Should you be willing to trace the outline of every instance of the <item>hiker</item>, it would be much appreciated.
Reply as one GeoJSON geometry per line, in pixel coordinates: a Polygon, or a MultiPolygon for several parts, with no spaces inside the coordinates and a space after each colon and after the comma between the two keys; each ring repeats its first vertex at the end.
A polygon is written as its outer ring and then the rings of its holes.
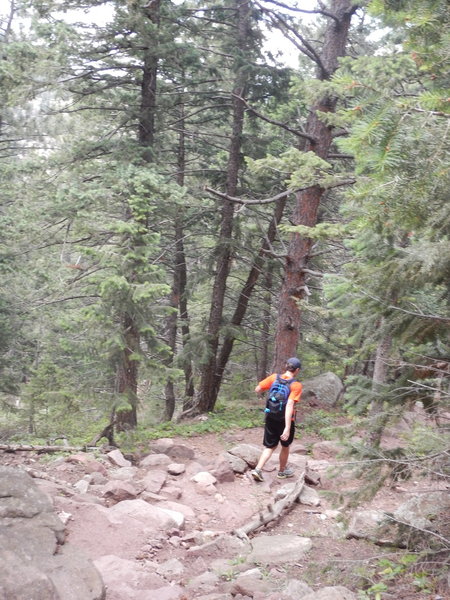
{"type": "Polygon", "coordinates": [[[301,363],[299,359],[294,357],[287,360],[284,374],[274,373],[259,382],[255,389],[256,394],[269,390],[265,411],[266,415],[263,441],[264,449],[255,468],[251,472],[252,477],[257,481],[264,481],[262,469],[277,447],[280,441],[281,449],[279,455],[279,471],[277,477],[283,479],[294,476],[293,470],[287,467],[290,447],[295,435],[295,404],[299,401],[302,390],[302,384],[294,379],[301,369],[301,363]]]}

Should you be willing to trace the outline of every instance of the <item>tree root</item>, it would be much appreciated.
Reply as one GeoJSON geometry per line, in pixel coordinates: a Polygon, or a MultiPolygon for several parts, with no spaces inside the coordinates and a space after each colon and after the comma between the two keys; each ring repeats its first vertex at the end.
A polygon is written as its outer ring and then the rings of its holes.
{"type": "Polygon", "coordinates": [[[296,502],[304,487],[305,483],[305,472],[303,472],[298,479],[292,491],[283,498],[273,504],[269,504],[266,510],[259,512],[259,514],[250,521],[239,528],[234,530],[233,534],[242,539],[248,540],[248,534],[252,533],[261,527],[265,526],[272,521],[278,519],[285,510],[292,507],[292,505],[296,502]]]}

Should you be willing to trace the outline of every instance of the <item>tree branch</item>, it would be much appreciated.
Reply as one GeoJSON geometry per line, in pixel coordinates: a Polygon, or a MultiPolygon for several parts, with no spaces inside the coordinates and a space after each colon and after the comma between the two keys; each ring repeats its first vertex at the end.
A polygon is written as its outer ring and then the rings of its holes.
{"type": "Polygon", "coordinates": [[[294,129],[281,122],[277,121],[265,116],[260,113],[255,109],[243,98],[234,94],[232,95],[237,98],[243,102],[250,112],[251,112],[256,116],[264,121],[277,126],[284,129],[289,132],[299,137],[306,139],[312,143],[312,144],[316,144],[316,139],[309,135],[296,129],[294,129]]]}
{"type": "Polygon", "coordinates": [[[295,193],[302,190],[288,190],[268,199],[256,200],[244,200],[241,198],[234,197],[227,194],[211,188],[205,185],[204,189],[209,192],[217,196],[226,200],[240,204],[247,205],[252,205],[267,204],[275,202],[284,198],[291,194],[295,193]]]}
{"type": "Polygon", "coordinates": [[[259,3],[255,3],[259,8],[268,15],[275,27],[280,28],[289,41],[294,44],[297,49],[313,61],[319,68],[324,76],[325,77],[329,77],[329,72],[325,67],[319,55],[311,44],[293,27],[287,23],[283,17],[276,13],[263,7],[259,3]],[[288,34],[292,34],[293,38],[288,34]],[[300,40],[301,44],[296,40],[300,40]]]}
{"type": "Polygon", "coordinates": [[[304,487],[305,483],[305,473],[302,472],[292,491],[286,495],[286,497],[274,503],[268,505],[266,510],[261,512],[249,522],[245,524],[241,527],[233,531],[234,535],[242,539],[247,539],[248,535],[261,527],[266,525],[273,520],[279,518],[284,510],[292,506],[296,502],[304,487]]]}
{"type": "Polygon", "coordinates": [[[292,7],[285,4],[281,2],[274,0],[263,0],[269,4],[273,4],[280,7],[290,11],[308,14],[320,14],[332,18],[336,23],[340,23],[338,17],[334,14],[326,10],[326,8],[320,0],[318,3],[320,10],[311,10],[303,9],[296,7],[292,7]]]}

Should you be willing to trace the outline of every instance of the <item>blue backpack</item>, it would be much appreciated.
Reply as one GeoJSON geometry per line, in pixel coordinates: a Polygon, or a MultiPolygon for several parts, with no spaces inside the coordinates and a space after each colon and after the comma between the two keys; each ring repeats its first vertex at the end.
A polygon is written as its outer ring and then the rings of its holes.
{"type": "Polygon", "coordinates": [[[290,393],[290,385],[296,378],[288,379],[284,379],[278,374],[269,391],[266,403],[266,407],[264,412],[272,418],[278,421],[284,421],[286,406],[290,393]]]}

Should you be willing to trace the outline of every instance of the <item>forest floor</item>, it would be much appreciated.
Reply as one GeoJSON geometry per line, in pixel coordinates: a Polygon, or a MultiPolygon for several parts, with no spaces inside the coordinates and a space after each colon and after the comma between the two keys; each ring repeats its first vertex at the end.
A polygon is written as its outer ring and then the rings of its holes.
{"type": "MultiPolygon", "coordinates": [[[[364,540],[346,538],[344,525],[351,512],[347,505],[348,495],[368,482],[352,477],[347,468],[343,476],[332,469],[321,470],[321,483],[315,488],[322,500],[318,507],[297,504],[263,530],[271,535],[294,534],[311,538],[312,548],[300,563],[290,566],[290,577],[304,581],[315,589],[329,585],[344,585],[353,591],[366,590],[377,583],[383,591],[379,597],[374,590],[360,597],[367,599],[426,600],[448,600],[441,564],[437,570],[418,563],[414,568],[406,569],[402,566],[402,557],[409,552],[400,549],[381,547],[364,540]],[[341,511],[338,519],[333,513],[337,510],[341,511]]],[[[195,527],[219,531],[230,531],[248,521],[261,509],[265,507],[278,488],[287,482],[276,479],[278,456],[274,455],[266,466],[264,483],[255,483],[248,472],[237,476],[233,482],[220,484],[219,493],[226,500],[220,507],[214,497],[196,494],[189,485],[185,486],[179,502],[194,509],[197,516],[195,527]]],[[[222,433],[212,433],[186,438],[173,438],[176,442],[194,449],[196,461],[204,465],[212,464],[217,456],[234,445],[246,443],[261,447],[262,427],[248,429],[230,429],[222,433]]],[[[379,489],[374,498],[362,504],[359,509],[393,510],[416,494],[425,493],[431,489],[448,489],[442,481],[430,479],[421,473],[413,473],[412,477],[397,483],[387,482],[379,489]]],[[[0,455],[1,464],[30,467],[43,471],[60,479],[63,475],[70,484],[83,478],[83,466],[71,463],[70,470],[54,471],[53,463],[47,457],[26,452],[0,455]]],[[[82,546],[89,555],[94,555],[97,541],[105,535],[101,523],[89,520],[85,514],[83,520],[72,519],[68,524],[69,540],[82,546]]],[[[152,549],[148,558],[159,563],[175,558],[184,561],[184,547],[175,548],[167,544],[156,550],[152,549]]],[[[143,561],[150,550],[144,543],[121,549],[122,557],[143,561]]],[[[293,448],[297,445],[309,449],[322,440],[317,434],[308,433],[299,428],[293,448]]],[[[317,455],[311,461],[311,465],[340,464],[340,459],[317,455]]],[[[384,439],[386,445],[395,445],[398,440],[393,431],[393,437],[384,439]]],[[[117,538],[116,542],[118,549],[123,541],[117,538]]]]}

